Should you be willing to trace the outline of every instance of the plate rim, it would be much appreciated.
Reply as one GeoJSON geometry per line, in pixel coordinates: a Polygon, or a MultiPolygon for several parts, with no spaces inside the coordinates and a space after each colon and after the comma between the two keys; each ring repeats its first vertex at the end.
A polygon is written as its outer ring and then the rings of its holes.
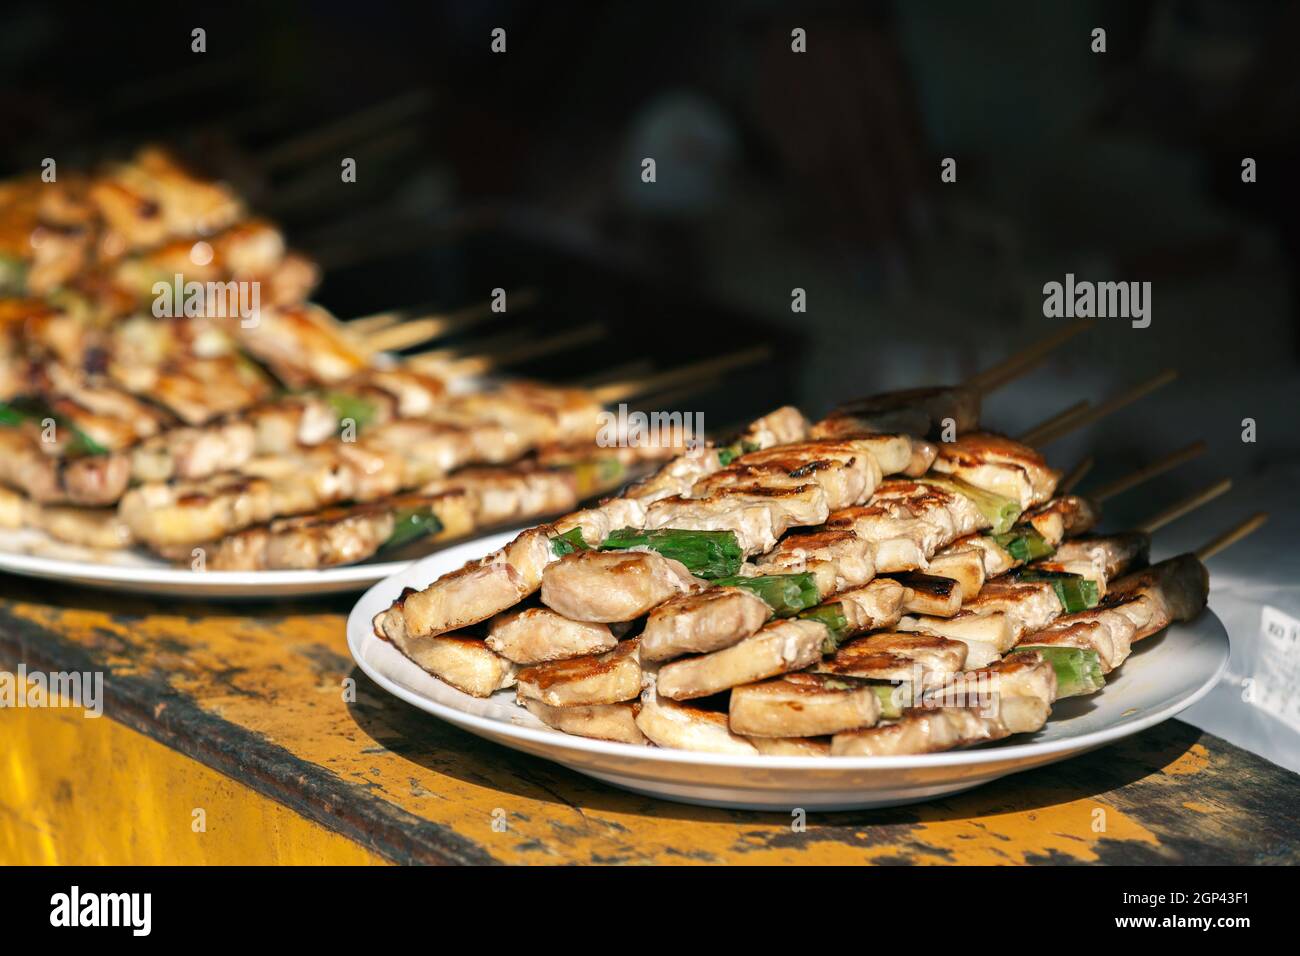
{"type": "Polygon", "coordinates": [[[395,580],[401,572],[415,572],[419,566],[440,556],[435,553],[372,585],[357,601],[348,615],[346,640],[354,662],[373,682],[403,701],[456,726],[462,726],[490,739],[511,737],[549,748],[559,747],[599,756],[696,766],[723,766],[735,769],[806,770],[913,770],[1017,762],[1096,748],[1140,732],[1166,720],[1198,702],[1219,684],[1230,662],[1231,646],[1223,623],[1208,605],[1202,613],[1212,620],[1221,649],[1220,659],[1213,672],[1190,694],[1133,720],[1064,739],[915,755],[881,756],[817,756],[739,755],[643,746],[571,735],[548,728],[533,728],[472,714],[407,689],[366,660],[359,643],[364,640],[381,641],[372,631],[370,613],[362,608],[382,598],[380,593],[402,585],[395,580]]]}

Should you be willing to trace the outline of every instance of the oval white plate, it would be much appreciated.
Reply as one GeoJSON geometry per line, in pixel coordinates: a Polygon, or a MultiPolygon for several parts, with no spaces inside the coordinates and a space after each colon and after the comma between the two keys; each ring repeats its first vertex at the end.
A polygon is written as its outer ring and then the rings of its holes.
{"type": "Polygon", "coordinates": [[[1227,633],[1213,612],[1142,642],[1100,694],[1058,702],[1044,731],[989,747],[927,755],[871,758],[734,756],[635,746],[578,737],[550,730],[514,702],[514,691],[503,691],[487,699],[473,698],[432,677],[372,633],[371,619],[408,586],[420,588],[440,575],[505,544],[514,533],[503,533],[460,545],[421,560],[371,588],[354,607],[348,621],[348,647],[360,668],[381,687],[403,700],[472,733],[632,791],[683,802],[751,809],[852,809],[898,805],[965,790],[1015,772],[1062,760],[1136,733],[1169,718],[1199,700],[1218,682],[1229,661],[1227,633]]]}
{"type": "Polygon", "coordinates": [[[313,570],[236,571],[196,571],[176,566],[138,551],[98,551],[58,542],[34,529],[0,529],[0,571],[31,577],[48,579],[128,593],[183,596],[195,599],[230,598],[264,598],[358,592],[409,566],[412,558],[313,570]]]}

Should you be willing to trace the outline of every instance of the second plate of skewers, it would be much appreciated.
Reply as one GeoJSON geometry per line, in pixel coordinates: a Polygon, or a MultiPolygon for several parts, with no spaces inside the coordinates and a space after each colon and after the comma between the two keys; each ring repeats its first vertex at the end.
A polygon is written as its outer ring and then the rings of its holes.
{"type": "Polygon", "coordinates": [[[1137,645],[1124,667],[1114,672],[1101,693],[1059,702],[1042,731],[984,747],[940,753],[885,757],[734,755],[640,746],[574,736],[548,728],[515,702],[514,691],[501,691],[488,698],[471,697],[430,675],[374,633],[372,620],[408,587],[416,588],[511,540],[508,532],[449,548],[419,561],[372,587],[355,606],[348,620],[348,646],[359,667],[383,689],[414,706],[474,734],[628,790],[680,802],[747,809],[784,810],[799,808],[828,811],[890,806],[922,801],[966,790],[1008,775],[1069,758],[1137,733],[1170,718],[1199,700],[1218,682],[1229,660],[1229,640],[1221,622],[1210,610],[1137,645]]]}

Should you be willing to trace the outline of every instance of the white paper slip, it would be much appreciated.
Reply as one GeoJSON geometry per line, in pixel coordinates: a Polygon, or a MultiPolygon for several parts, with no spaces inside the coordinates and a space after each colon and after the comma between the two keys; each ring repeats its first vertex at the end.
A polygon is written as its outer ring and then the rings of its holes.
{"type": "Polygon", "coordinates": [[[1300,621],[1276,608],[1265,604],[1261,611],[1260,639],[1257,649],[1253,682],[1247,690],[1246,700],[1278,718],[1293,729],[1300,731],[1300,621]]]}

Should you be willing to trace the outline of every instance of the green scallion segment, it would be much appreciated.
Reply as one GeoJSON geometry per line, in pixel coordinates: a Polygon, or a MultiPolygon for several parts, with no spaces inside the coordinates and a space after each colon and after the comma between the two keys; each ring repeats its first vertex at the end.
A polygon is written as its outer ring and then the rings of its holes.
{"type": "Polygon", "coordinates": [[[66,458],[108,454],[108,449],[82,430],[55,415],[43,402],[34,399],[16,398],[11,403],[0,402],[0,426],[15,427],[26,421],[34,422],[39,425],[47,419],[54,421],[56,432],[66,432],[70,437],[65,446],[66,458]]]}
{"type": "Polygon", "coordinates": [[[559,558],[578,551],[584,551],[590,549],[584,538],[581,527],[575,527],[564,533],[551,538],[551,546],[553,554],[559,558]]]}
{"type": "Polygon", "coordinates": [[[849,626],[840,602],[831,602],[802,611],[797,615],[801,619],[814,621],[825,626],[829,634],[823,643],[823,654],[829,654],[834,653],[840,642],[847,634],[849,626]]]}
{"type": "Polygon", "coordinates": [[[422,507],[402,508],[396,511],[394,527],[385,543],[385,547],[397,547],[418,539],[435,535],[443,530],[444,525],[429,506],[422,507]]]}
{"type": "Polygon", "coordinates": [[[339,421],[350,420],[354,423],[357,430],[361,430],[373,423],[378,416],[378,409],[374,402],[365,398],[344,392],[328,392],[323,396],[339,421]]]}
{"type": "Polygon", "coordinates": [[[707,531],[672,529],[639,530],[631,528],[624,528],[612,532],[600,546],[604,550],[646,547],[659,553],[665,557],[679,561],[694,575],[707,579],[734,576],[739,569],[744,556],[733,531],[707,531]]]}
{"type": "Polygon", "coordinates": [[[1099,589],[1096,582],[1077,574],[1026,569],[1018,575],[1022,581],[1051,583],[1066,613],[1074,613],[1096,607],[1100,599],[1099,589]]]}
{"type": "Polygon", "coordinates": [[[880,717],[886,719],[896,719],[900,717],[903,709],[906,705],[905,700],[910,697],[910,686],[905,684],[873,684],[872,689],[876,696],[880,707],[880,717]]]}
{"type": "Polygon", "coordinates": [[[793,574],[767,575],[750,577],[736,576],[716,578],[711,582],[716,586],[726,586],[743,588],[751,591],[765,601],[772,608],[775,617],[789,617],[814,606],[820,601],[820,594],[817,588],[815,576],[810,573],[797,573],[793,574]]]}
{"type": "Polygon", "coordinates": [[[1025,563],[1045,557],[1053,553],[1054,549],[1039,532],[1031,527],[1025,526],[1004,533],[989,535],[997,545],[1007,552],[1019,563],[1025,563]]]}
{"type": "Polygon", "coordinates": [[[1057,694],[1058,699],[1095,693],[1103,688],[1105,681],[1097,652],[1089,649],[1055,645],[1038,645],[1028,644],[1016,646],[1015,651],[1036,651],[1052,664],[1056,674],[1058,687],[1057,694]]]}
{"type": "Polygon", "coordinates": [[[1016,500],[990,492],[955,478],[926,476],[918,481],[968,498],[991,524],[990,533],[996,535],[1004,533],[1010,530],[1023,511],[1016,500]]]}

